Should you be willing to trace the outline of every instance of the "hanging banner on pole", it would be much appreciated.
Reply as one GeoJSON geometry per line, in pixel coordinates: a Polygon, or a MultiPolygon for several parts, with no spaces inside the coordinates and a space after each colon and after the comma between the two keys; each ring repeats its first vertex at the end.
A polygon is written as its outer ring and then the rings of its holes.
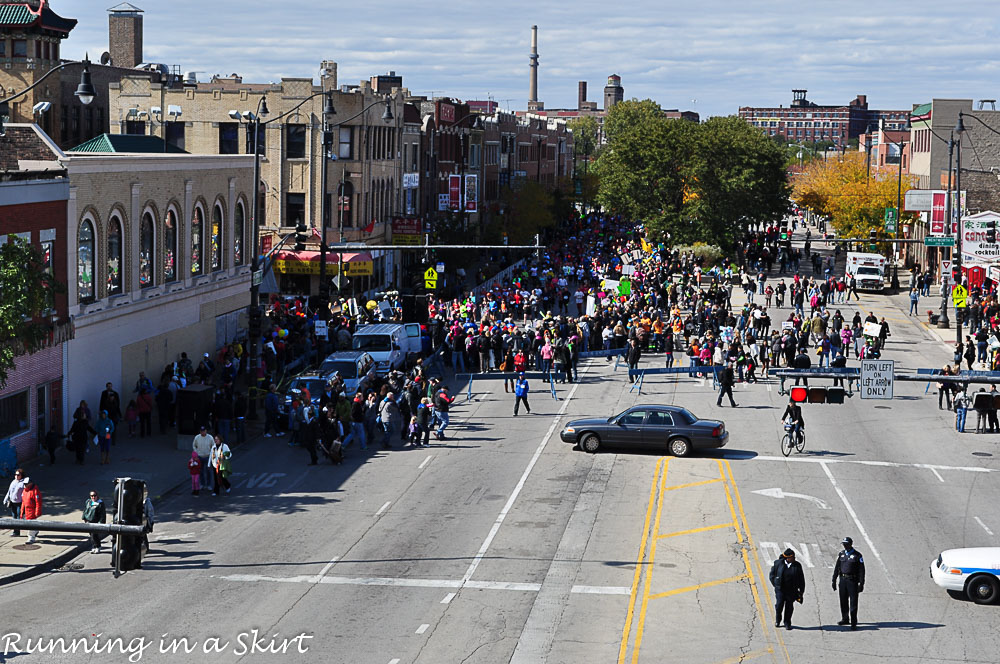
{"type": "Polygon", "coordinates": [[[478,177],[476,174],[469,174],[465,176],[465,194],[464,198],[465,210],[469,212],[476,212],[478,208],[478,189],[477,191],[478,177]]]}
{"type": "Polygon", "coordinates": [[[461,193],[462,180],[461,175],[453,174],[455,175],[449,175],[449,210],[458,211],[462,209],[461,200],[461,193]]]}

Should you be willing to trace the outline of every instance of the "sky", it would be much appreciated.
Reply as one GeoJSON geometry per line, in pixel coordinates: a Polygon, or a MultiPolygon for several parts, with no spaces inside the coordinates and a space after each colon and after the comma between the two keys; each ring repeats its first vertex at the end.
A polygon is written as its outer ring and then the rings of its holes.
{"type": "MultiPolygon", "coordinates": [[[[740,106],[775,106],[791,102],[793,88],[807,88],[809,100],[821,104],[846,104],[858,94],[866,94],[870,109],[906,109],[934,98],[1000,98],[1000,50],[995,47],[1000,16],[994,3],[975,0],[952,4],[919,0],[810,2],[709,0],[682,3],[642,0],[618,3],[588,0],[555,3],[548,0],[485,2],[370,0],[334,3],[321,0],[174,0],[156,3],[133,0],[144,12],[144,59],[198,72],[202,82],[215,74],[239,73],[248,82],[277,82],[282,77],[317,77],[321,60],[337,61],[339,84],[353,83],[393,69],[412,93],[465,99],[495,99],[503,109],[522,110],[527,106],[530,27],[539,25],[539,97],[547,108],[576,108],[577,81],[588,81],[588,99],[603,107],[603,88],[610,73],[620,74],[626,98],[653,99],[663,107],[697,111],[703,117],[735,114],[740,106]]],[[[58,14],[80,21],[61,51],[64,58],[98,57],[108,49],[108,9],[117,0],[49,0],[58,14]]]]}

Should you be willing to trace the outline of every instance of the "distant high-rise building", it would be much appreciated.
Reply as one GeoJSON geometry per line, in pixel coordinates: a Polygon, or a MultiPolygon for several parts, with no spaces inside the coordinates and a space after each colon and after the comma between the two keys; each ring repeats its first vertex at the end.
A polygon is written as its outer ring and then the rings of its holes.
{"type": "Polygon", "coordinates": [[[622,101],[624,97],[624,90],[621,84],[621,77],[615,74],[608,76],[608,82],[604,89],[604,109],[607,113],[616,104],[622,101]]]}
{"type": "Polygon", "coordinates": [[[390,71],[386,74],[372,76],[370,80],[373,91],[379,94],[391,94],[394,88],[398,89],[403,87],[403,80],[402,76],[397,76],[395,71],[390,71]]]}

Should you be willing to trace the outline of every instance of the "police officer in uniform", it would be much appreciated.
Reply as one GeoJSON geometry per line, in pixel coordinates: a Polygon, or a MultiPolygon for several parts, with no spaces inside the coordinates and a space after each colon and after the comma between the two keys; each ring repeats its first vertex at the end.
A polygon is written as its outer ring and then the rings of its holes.
{"type": "Polygon", "coordinates": [[[853,548],[853,541],[851,537],[846,537],[841,541],[845,551],[840,552],[834,567],[832,582],[833,590],[837,589],[838,577],[840,581],[840,602],[842,618],[837,624],[844,625],[850,624],[852,631],[857,629],[857,620],[858,596],[864,590],[865,576],[865,567],[862,555],[853,548]]]}

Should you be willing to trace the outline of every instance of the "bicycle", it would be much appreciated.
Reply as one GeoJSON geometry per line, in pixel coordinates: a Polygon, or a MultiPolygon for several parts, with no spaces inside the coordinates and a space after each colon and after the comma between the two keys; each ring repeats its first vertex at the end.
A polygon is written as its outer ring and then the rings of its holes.
{"type": "Polygon", "coordinates": [[[784,424],[785,433],[781,441],[781,450],[784,456],[788,457],[793,449],[800,453],[804,452],[805,442],[805,437],[804,432],[801,428],[797,428],[793,422],[784,424]]]}

